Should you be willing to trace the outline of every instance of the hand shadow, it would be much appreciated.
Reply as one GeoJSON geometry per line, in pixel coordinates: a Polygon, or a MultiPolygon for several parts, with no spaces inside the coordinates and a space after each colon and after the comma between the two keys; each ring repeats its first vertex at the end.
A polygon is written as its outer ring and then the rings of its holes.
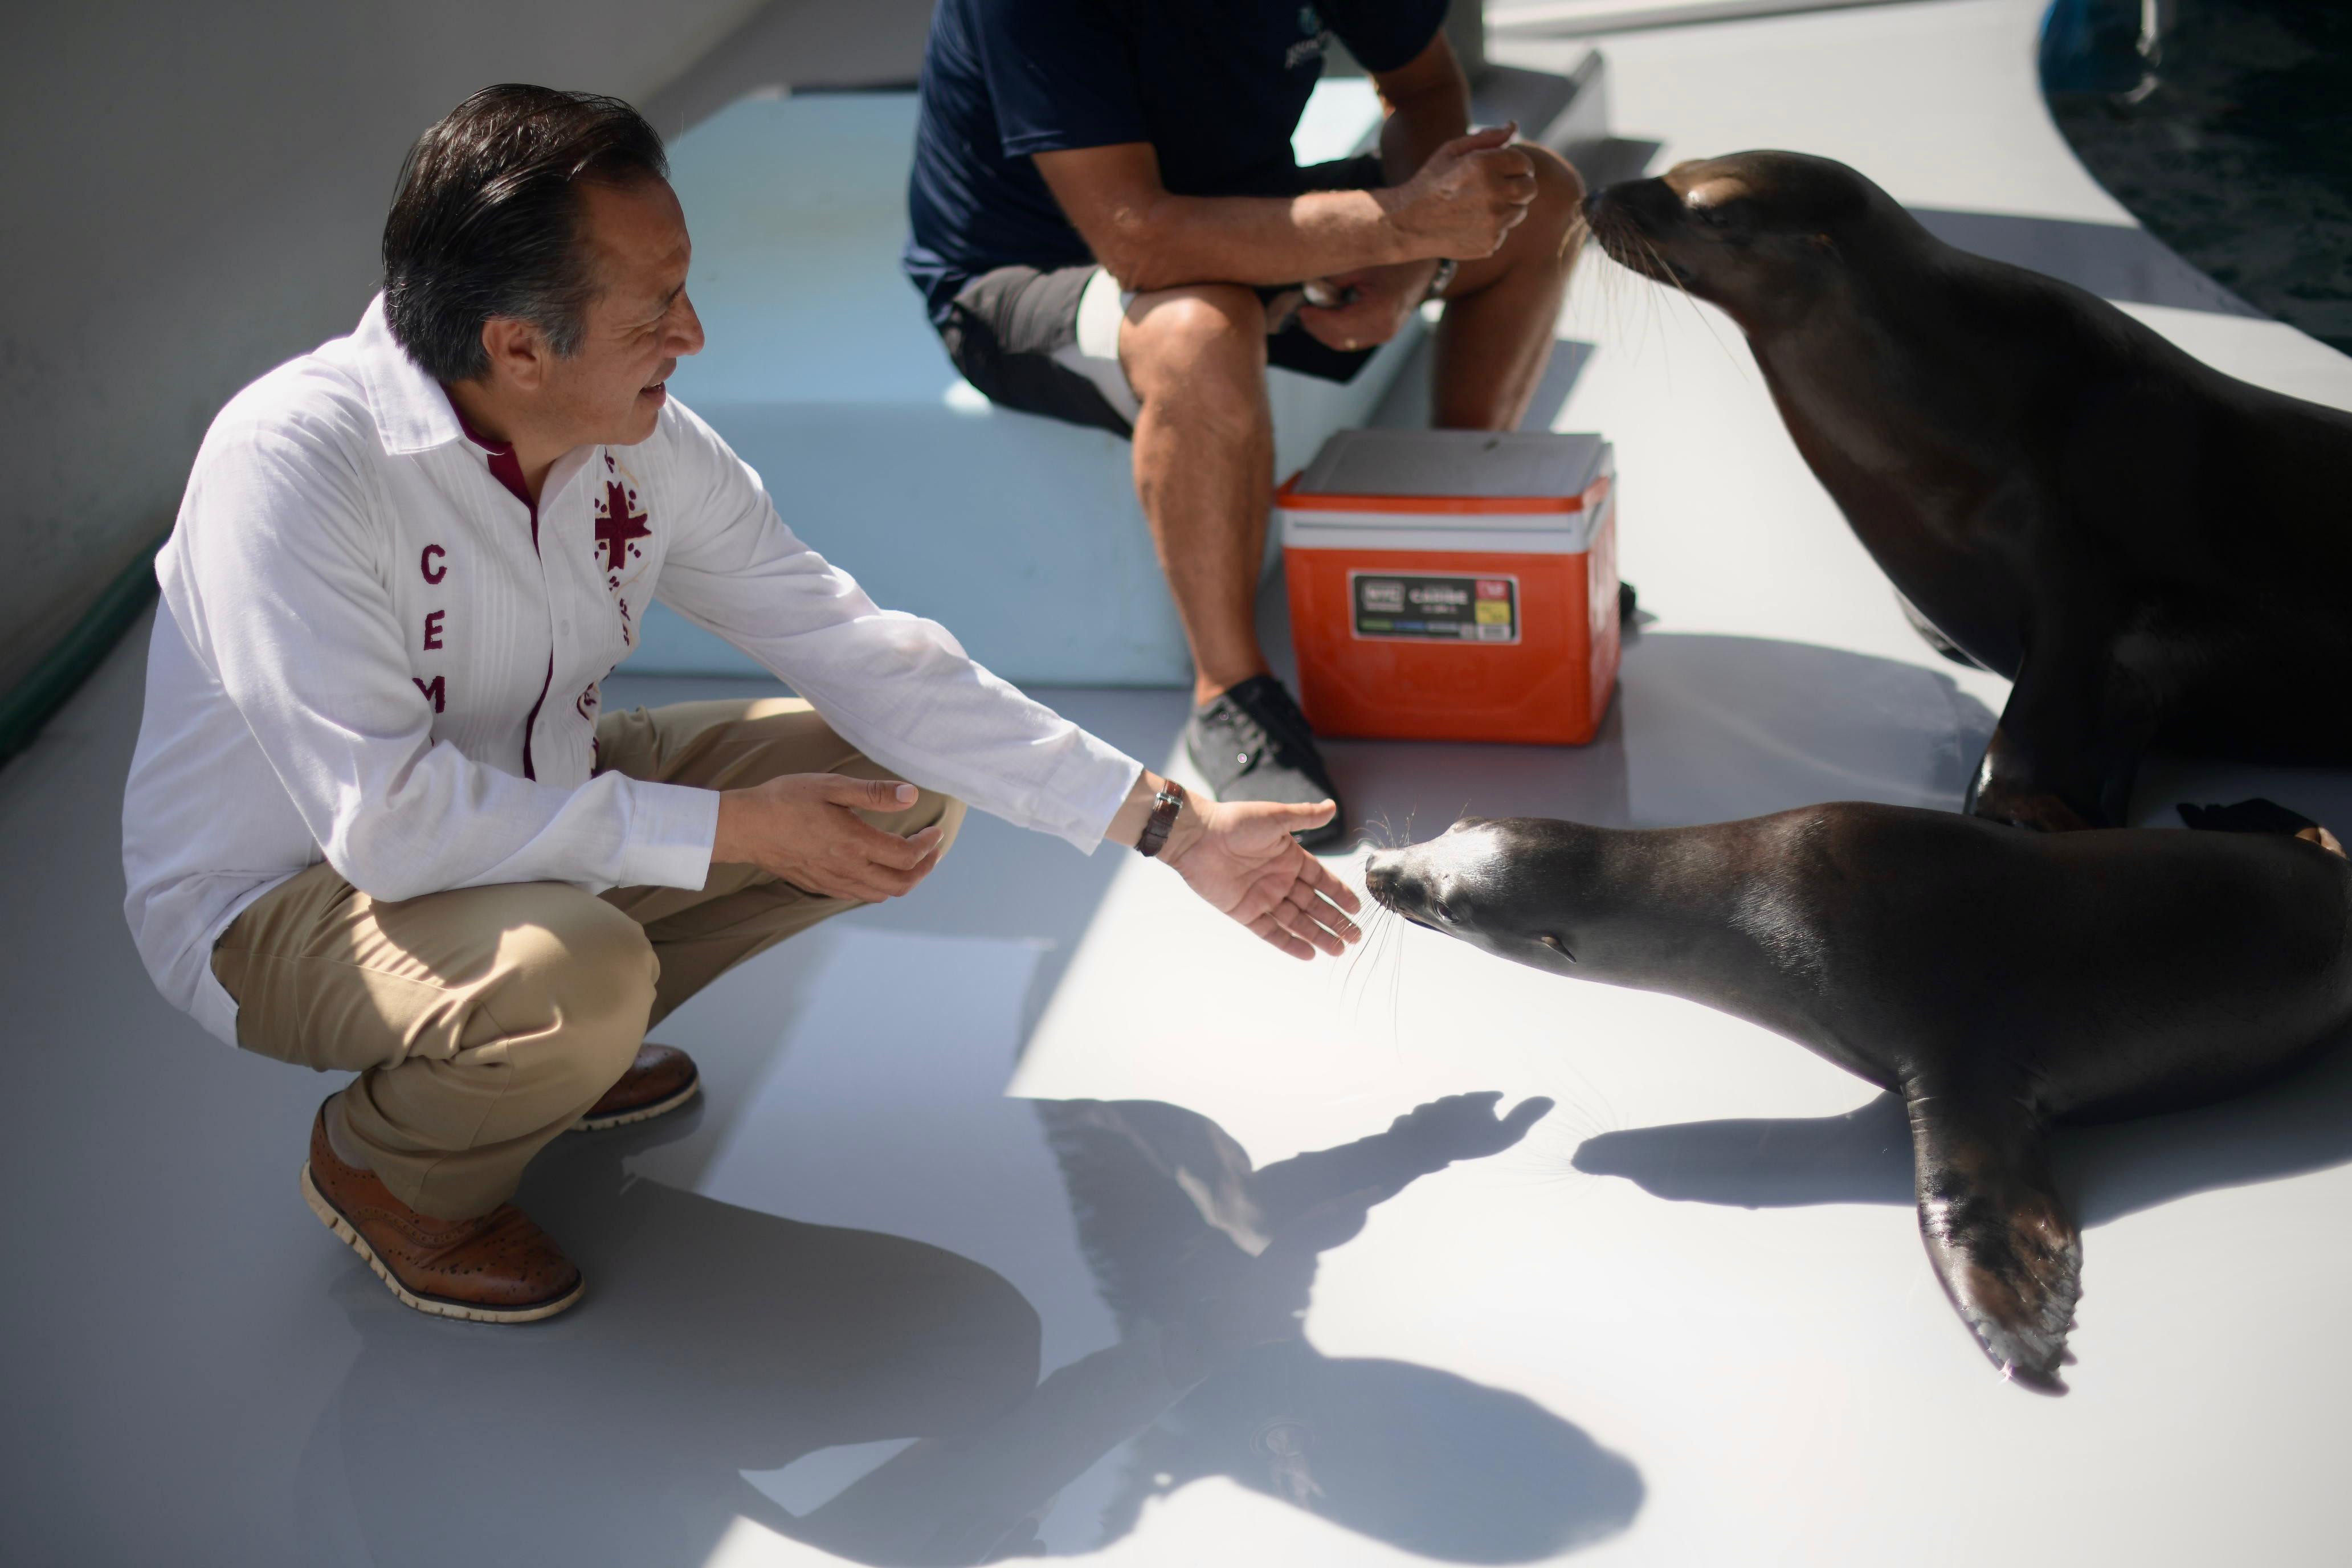
{"type": "MultiPolygon", "coordinates": [[[[2084,1228],[2195,1193],[2283,1178],[2352,1162],[2352,1042],[2337,1041],[2289,1074],[2243,1094],[2206,1106],[2126,1121],[2060,1126],[2052,1137],[2058,1183],[2084,1228]]],[[[1841,1115],[1811,1119],[1727,1120],[1658,1126],[1601,1134],[1584,1142],[1572,1161],[1580,1172],[1625,1177],[1660,1198],[1758,1208],[1843,1203],[1914,1204],[1912,1142],[1903,1102],[1889,1093],[1841,1115]]]]}
{"type": "Polygon", "coordinates": [[[625,1155],[692,1131],[691,1111],[658,1131],[562,1139],[535,1163],[520,1200],[568,1244],[593,1282],[581,1309],[541,1325],[503,1330],[423,1318],[353,1270],[333,1288],[362,1342],[356,1362],[314,1429],[297,1482],[299,1524],[308,1560],[392,1565],[467,1560],[699,1565],[739,1520],[868,1564],[975,1563],[1042,1552],[1035,1528],[1069,1481],[1128,1445],[1127,1487],[1103,1521],[1104,1542],[1134,1529],[1144,1498],[1205,1473],[1224,1473],[1368,1534],[1457,1562],[1527,1562],[1622,1529],[1643,1496],[1634,1468],[1529,1400],[1419,1366],[1322,1358],[1298,1329],[1320,1253],[1355,1235],[1370,1208],[1429,1171],[1510,1146],[1548,1106],[1537,1100],[1498,1119],[1490,1095],[1425,1106],[1378,1136],[1259,1170],[1206,1119],[1158,1102],[1036,1102],[1121,1340],[1038,1381],[1039,1319],[993,1270],[940,1248],[884,1234],[802,1224],[625,1175],[625,1155]],[[916,1439],[832,1498],[793,1513],[743,1479],[823,1448],[916,1439]]]}
{"type": "Polygon", "coordinates": [[[1064,1173],[1088,1264],[1120,1327],[1120,1342],[1053,1373],[1024,1407],[976,1432],[913,1446],[801,1521],[801,1538],[873,1564],[976,1563],[1052,1552],[1038,1531],[1058,1491],[1122,1447],[1123,1473],[1090,1551],[1129,1533],[1149,1500],[1207,1475],[1225,1476],[1356,1531],[1425,1555],[1459,1562],[1507,1563],[1544,1559],[1623,1530],[1644,1493],[1635,1468],[1527,1398],[1406,1363],[1323,1357],[1299,1331],[1321,1253],[1356,1236],[1372,1207],[1454,1161],[1486,1156],[1516,1144],[1550,1102],[1534,1100],[1498,1118],[1492,1093],[1451,1097],[1417,1109],[1379,1135],[1255,1170],[1241,1147],[1208,1119],[1163,1102],[1039,1101],[1035,1105],[1064,1173]]]}

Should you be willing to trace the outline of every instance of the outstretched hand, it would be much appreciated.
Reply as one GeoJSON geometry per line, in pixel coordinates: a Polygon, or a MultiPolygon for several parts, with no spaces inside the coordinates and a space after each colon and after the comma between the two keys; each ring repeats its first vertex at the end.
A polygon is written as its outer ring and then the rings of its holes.
{"type": "Polygon", "coordinates": [[[1292,957],[1310,961],[1318,951],[1335,956],[1361,937],[1361,929],[1349,917],[1361,910],[1359,897],[1292,837],[1329,821],[1337,808],[1329,800],[1310,806],[1256,802],[1216,803],[1194,798],[1187,812],[1198,814],[1192,831],[1174,834],[1161,857],[1202,899],[1292,957]]]}
{"type": "Polygon", "coordinates": [[[1443,1151],[1444,1163],[1494,1154],[1517,1145],[1555,1103],[1547,1097],[1530,1097],[1506,1113],[1499,1112],[1500,1091],[1483,1091],[1449,1096],[1422,1105],[1393,1121],[1389,1134],[1443,1151]]]}

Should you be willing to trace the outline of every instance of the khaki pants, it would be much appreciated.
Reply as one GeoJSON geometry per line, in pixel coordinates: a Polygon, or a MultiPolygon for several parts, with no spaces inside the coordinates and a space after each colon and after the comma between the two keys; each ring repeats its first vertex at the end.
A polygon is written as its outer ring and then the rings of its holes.
{"type": "MultiPolygon", "coordinates": [[[[344,1100],[350,1131],[394,1197],[426,1215],[457,1219],[487,1212],[510,1196],[530,1158],[600,1098],[630,1065],[647,1028],[730,967],[856,902],[818,896],[747,866],[715,866],[703,889],[623,887],[598,897],[559,883],[518,883],[451,890],[390,903],[371,899],[320,863],[276,888],[238,916],[215,946],[213,971],[239,1005],[238,1041],[244,1048],[318,1069],[359,1072],[344,1100]]],[[[602,766],[638,778],[726,790],[798,772],[895,778],[851,747],[799,700],[701,701],[604,715],[596,731],[602,766]]],[[[908,809],[866,819],[902,836],[943,824],[943,855],[963,818],[962,804],[925,790],[908,809]]]]}

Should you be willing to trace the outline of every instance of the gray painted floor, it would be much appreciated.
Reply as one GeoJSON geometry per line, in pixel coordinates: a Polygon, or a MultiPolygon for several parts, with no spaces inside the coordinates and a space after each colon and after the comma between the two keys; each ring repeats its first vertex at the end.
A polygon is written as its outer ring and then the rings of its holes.
{"type": "MultiPolygon", "coordinates": [[[[401,1310],[295,1197],[303,1130],[328,1082],[213,1044],[152,994],[121,922],[116,816],[139,703],[135,639],[0,780],[0,974],[18,1125],[0,1147],[6,1266],[0,1275],[0,1563],[76,1565],[917,1563],[1033,1551],[1149,1564],[1628,1563],[2320,1564],[2341,1561],[2338,1432],[2352,1384],[2341,1304],[2352,1291],[2352,1068],[2341,1058],[2228,1106],[2067,1135],[2057,1165],[2086,1226],[2086,1293],[2069,1398],[2044,1401],[1999,1383],[1935,1289],[1906,1206],[1898,1118],[1864,1084],[1751,1026],[1670,999],[1562,982],[1393,924],[1351,963],[1303,968],[1253,944],[1135,857],[1083,857],[981,817],[918,898],[839,921],[730,974],[664,1027],[704,1064],[710,1093],[677,1121],[551,1150],[522,1194],[591,1276],[578,1311],[525,1331],[435,1322],[401,1310]],[[1531,1127],[1495,1116],[1538,1096],[1555,1106],[1531,1127]]],[[[1371,831],[1426,836],[1464,808],[1640,825],[1713,820],[1836,797],[1952,805],[2004,686],[1935,660],[1795,454],[1726,323],[1600,266],[1585,267],[1561,331],[1592,351],[1555,425],[1611,434],[1623,475],[1622,559],[1650,610],[1601,739],[1581,751],[1337,743],[1334,766],[1371,831]]],[[[1848,158],[1916,208],[2125,226],[2048,125],[2031,79],[2036,0],[1938,1],[1612,38],[1619,128],[1666,139],[1664,159],[1775,144],[1848,158]]],[[[2352,363],[2274,322],[2132,296],[2134,312],[2231,373],[2352,405],[2352,363]]],[[[2352,777],[2155,762],[2135,816],[2159,825],[2176,802],[2266,795],[2339,826],[2352,820],[2352,777]]],[[[1157,764],[1181,719],[1177,694],[1053,692],[1048,700],[1157,764]]],[[[713,689],[621,679],[610,701],[661,701],[713,689]]]]}

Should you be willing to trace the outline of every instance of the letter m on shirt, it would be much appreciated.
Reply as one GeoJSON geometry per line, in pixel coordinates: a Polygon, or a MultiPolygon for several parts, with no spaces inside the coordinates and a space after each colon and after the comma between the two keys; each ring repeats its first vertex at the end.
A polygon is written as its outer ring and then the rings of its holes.
{"type": "Polygon", "coordinates": [[[423,695],[429,699],[436,714],[443,713],[446,704],[446,676],[436,675],[429,684],[421,678],[411,677],[423,695]]]}

